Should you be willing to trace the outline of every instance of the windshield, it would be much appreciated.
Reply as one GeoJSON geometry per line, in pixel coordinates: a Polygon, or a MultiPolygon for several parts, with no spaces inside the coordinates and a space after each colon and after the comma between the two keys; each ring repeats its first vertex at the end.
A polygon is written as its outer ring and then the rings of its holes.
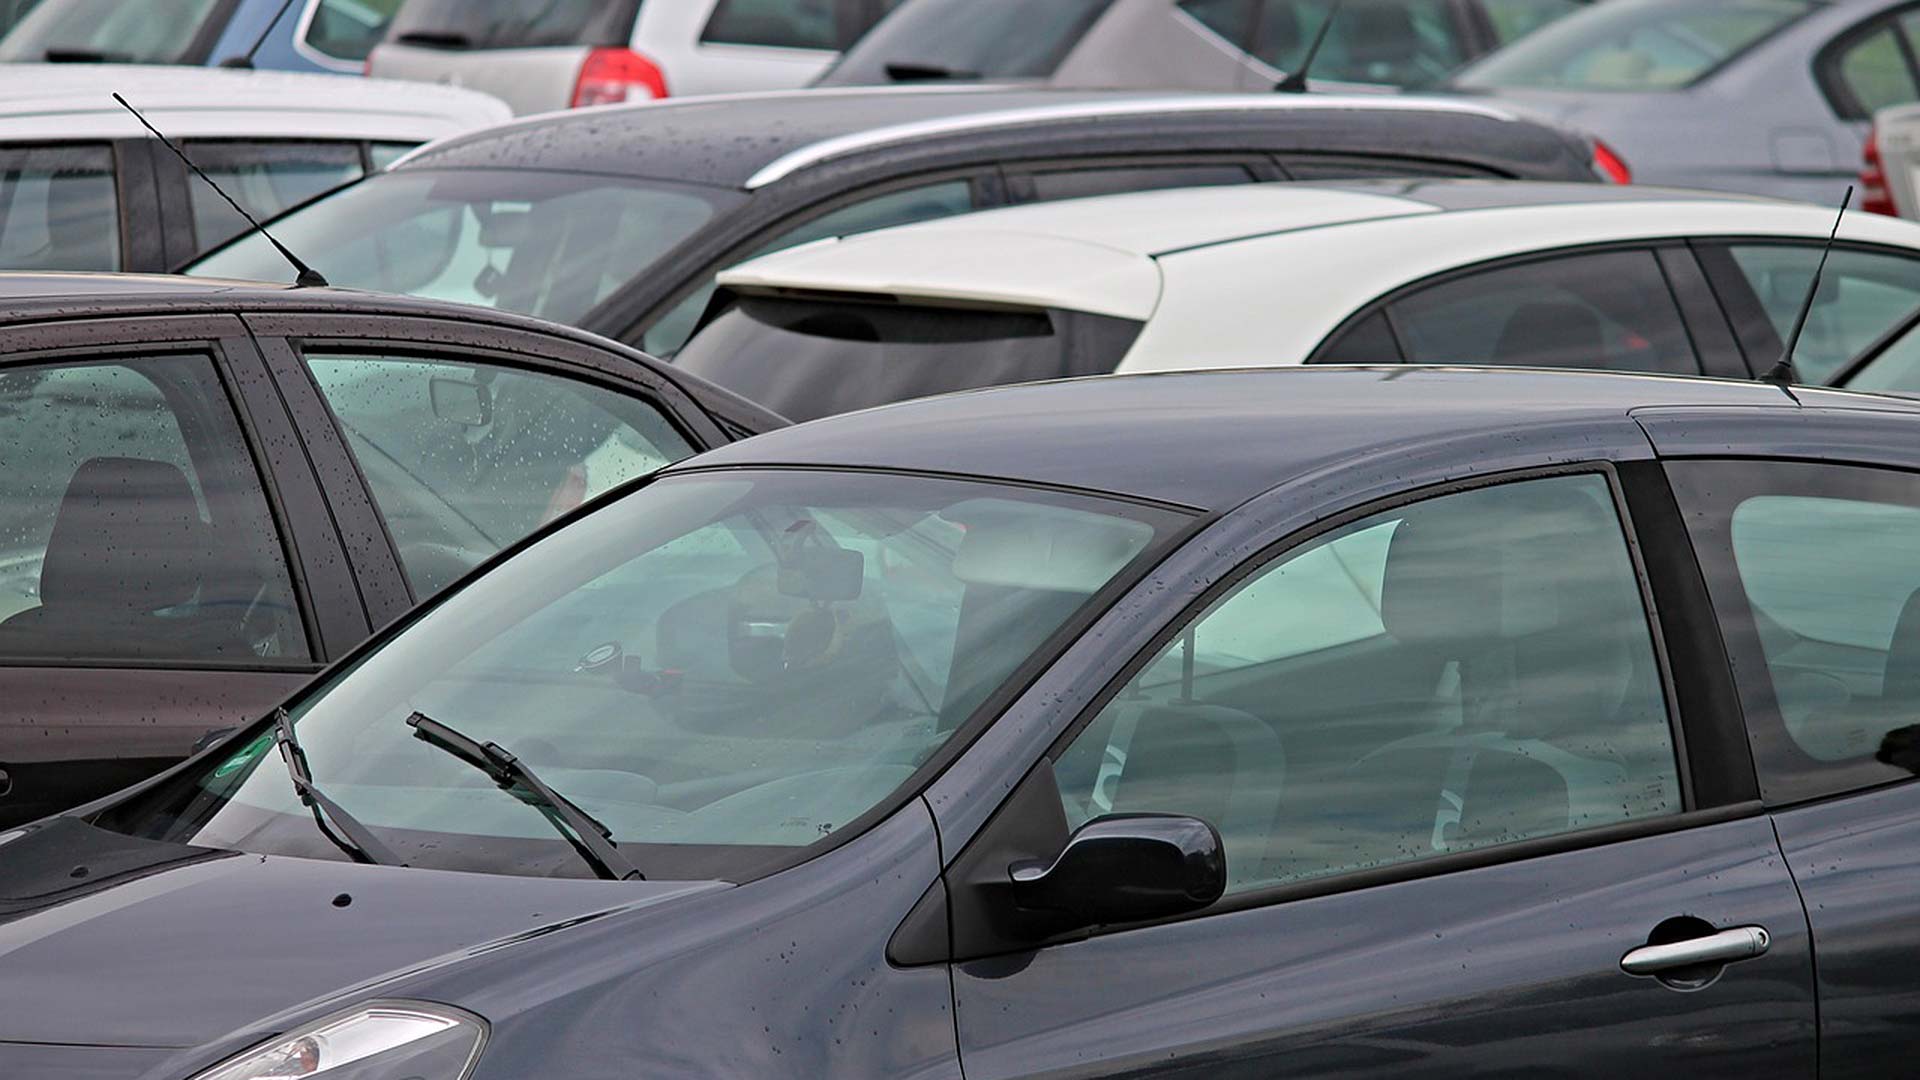
{"type": "Polygon", "coordinates": [[[237,0],[142,0],[134,4],[121,0],[45,0],[0,40],[0,62],[31,62],[63,60],[168,64],[201,62],[218,37],[237,0]]]}
{"type": "Polygon", "coordinates": [[[1814,0],[1610,0],[1547,27],[1462,72],[1454,82],[1464,88],[1528,88],[1612,91],[1653,91],[1679,88],[1691,85],[1819,6],[1814,0]]]}
{"type": "Polygon", "coordinates": [[[877,24],[848,51],[842,61],[820,79],[818,85],[870,85],[930,79],[985,79],[1040,78],[1049,77],[1114,0],[942,0],[912,0],[877,24]]]}
{"type": "Polygon", "coordinates": [[[630,39],[640,0],[547,0],[535,4],[522,0],[409,0],[395,17],[388,39],[406,43],[458,48],[500,48],[587,45],[626,45],[630,39]]]}
{"type": "MultiPolygon", "coordinates": [[[[455,300],[573,323],[741,197],[715,189],[594,175],[525,170],[412,170],[379,174],[289,214],[271,225],[272,234],[336,286],[455,300]]],[[[282,281],[290,275],[286,262],[261,235],[251,235],[197,261],[185,271],[196,276],[282,281]]]]}
{"type": "MultiPolygon", "coordinates": [[[[872,474],[779,472],[670,476],[572,522],[465,587],[296,705],[292,714],[316,784],[410,865],[514,874],[592,876],[589,868],[538,812],[459,759],[415,737],[406,720],[416,712],[520,756],[547,785],[608,827],[624,855],[654,879],[737,875],[830,837],[893,794],[1102,587],[1148,555],[1179,518],[1101,500],[959,481],[872,474]]],[[[110,815],[100,824],[142,836],[252,852],[341,858],[300,804],[264,724],[255,738],[110,815]]]]}

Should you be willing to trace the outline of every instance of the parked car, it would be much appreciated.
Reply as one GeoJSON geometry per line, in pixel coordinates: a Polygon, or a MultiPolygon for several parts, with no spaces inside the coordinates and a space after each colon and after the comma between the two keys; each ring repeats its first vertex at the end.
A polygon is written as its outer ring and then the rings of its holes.
{"type": "Polygon", "coordinates": [[[1771,195],[1837,205],[1842,189],[1857,176],[1871,116],[1879,108],[1920,99],[1920,74],[1907,42],[1920,20],[1903,0],[1606,0],[1463,70],[1447,85],[1590,130],[1634,164],[1637,178],[1645,182],[1771,195]]]}
{"type": "Polygon", "coordinates": [[[1920,921],[1914,707],[1920,652],[1920,407],[1902,400],[1720,381],[1566,372],[1327,368],[1107,378],[941,398],[793,428],[700,457],[534,538],[338,665],[317,685],[162,779],[3,837],[0,1071],[20,1076],[555,1078],[625,1075],[1012,1077],[1254,1075],[1746,1076],[1898,1075],[1920,1007],[1904,989],[1920,921]]]}
{"type": "Polygon", "coordinates": [[[468,85],[499,95],[521,113],[694,95],[792,88],[806,85],[897,0],[673,0],[667,3],[620,0],[604,3],[533,4],[525,0],[407,0],[367,65],[371,75],[468,85]]]}
{"type": "MultiPolygon", "coordinates": [[[[662,357],[680,348],[709,301],[715,272],[761,253],[824,237],[1011,204],[1161,187],[1361,176],[1488,176],[1595,181],[1611,163],[1584,137],[1505,112],[1454,101],[1279,95],[1158,95],[925,89],[893,91],[811,91],[541,117],[438,143],[377,176],[273,223],[272,231],[338,284],[443,297],[521,311],[595,330],[662,357]]],[[[246,239],[189,267],[187,273],[250,278],[279,275],[278,256],[264,240],[246,239]]]]}
{"type": "Polygon", "coordinates": [[[37,0],[30,17],[23,13],[0,40],[0,61],[217,65],[239,62],[242,66],[300,71],[360,74],[369,50],[380,39],[400,0],[175,0],[37,0]]]}
{"type": "MultiPolygon", "coordinates": [[[[866,34],[817,85],[870,85],[929,80],[1045,83],[1057,87],[1128,87],[1239,91],[1271,89],[1301,61],[1332,6],[1323,0],[962,0],[909,0],[866,34]]],[[[1582,7],[1588,0],[1348,0],[1340,8],[1311,71],[1316,81],[1419,87],[1436,84],[1464,63],[1582,7]]]]}
{"type": "MultiPolygon", "coordinates": [[[[1598,368],[1753,378],[1777,362],[1836,216],[1825,208],[1693,191],[1460,180],[1357,181],[1142,193],[1001,210],[819,242],[745,263],[719,275],[722,292],[675,363],[797,421],[912,397],[995,384],[1114,372],[1305,363],[1450,363],[1598,368]]],[[[1848,213],[1797,352],[1798,370],[1808,382],[1821,383],[1920,305],[1920,224],[1848,213]]]]}
{"type": "Polygon", "coordinates": [[[546,520],[664,463],[780,422],[763,411],[612,343],[524,318],[403,298],[150,277],[0,275],[0,617],[0,826],[33,819],[126,785],[182,758],[206,732],[253,718],[379,628],[546,520]]]}
{"type": "Polygon", "coordinates": [[[248,229],[244,220],[109,96],[118,91],[258,219],[270,216],[366,175],[426,140],[497,122],[508,115],[502,103],[475,92],[321,75],[128,66],[0,65],[0,270],[98,270],[167,271],[248,229]]]}

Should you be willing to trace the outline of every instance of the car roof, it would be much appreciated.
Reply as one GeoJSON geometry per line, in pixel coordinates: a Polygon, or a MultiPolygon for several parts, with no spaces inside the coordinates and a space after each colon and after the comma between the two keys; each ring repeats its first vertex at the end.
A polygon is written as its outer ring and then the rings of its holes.
{"type": "Polygon", "coordinates": [[[1461,99],[1410,96],[1250,95],[1124,91],[1083,91],[985,86],[939,86],[915,88],[855,87],[722,95],[542,114],[436,144],[406,157],[399,167],[521,167],[640,176],[747,189],[766,186],[799,172],[860,153],[894,147],[923,147],[929,140],[1009,129],[1071,124],[1098,125],[1128,118],[1180,114],[1190,122],[1239,118],[1252,125],[1270,124],[1279,116],[1407,114],[1410,127],[1435,116],[1468,118],[1541,132],[1555,131],[1488,104],[1461,99]]]}
{"type": "MultiPolygon", "coordinates": [[[[1617,185],[1477,180],[1423,179],[1261,184],[1141,192],[1004,208],[821,241],[759,257],[720,273],[721,285],[741,290],[887,294],[892,297],[1066,308],[1138,320],[1154,313],[1163,283],[1156,259],[1270,237],[1281,254],[1290,238],[1324,240],[1382,222],[1366,234],[1395,245],[1441,227],[1469,226],[1490,245],[1519,252],[1595,240],[1576,233],[1623,239],[1742,232],[1824,235],[1833,222],[1832,211],[1803,204],[1710,192],[1617,185]],[[1508,215],[1507,224],[1489,223],[1487,214],[1508,215]]],[[[1920,226],[1875,215],[1851,214],[1841,232],[1844,238],[1920,247],[1920,226]]],[[[1458,247],[1422,244],[1412,262],[1466,265],[1476,258],[1450,259],[1458,247]]],[[[1392,277],[1397,264],[1382,267],[1381,281],[1392,277]]]]}
{"type": "Polygon", "coordinates": [[[1020,385],[927,398],[813,421],[705,453],[674,469],[782,466],[878,469],[974,476],[1094,491],[1214,512],[1224,511],[1293,478],[1374,455],[1418,456],[1422,450],[1522,428],[1537,436],[1560,428],[1575,451],[1599,423],[1621,422],[1636,409],[1668,407],[1775,406],[1783,407],[1849,406],[1920,414],[1920,402],[1795,387],[1798,405],[1777,387],[1763,383],[1587,371],[1470,368],[1326,366],[1118,375],[1020,385]]]}
{"type": "Polygon", "coordinates": [[[142,138],[147,133],[110,95],[118,92],[170,137],[328,138],[417,143],[504,121],[512,115],[504,103],[488,95],[458,88],[327,74],[152,65],[0,64],[0,141],[142,138]]]}

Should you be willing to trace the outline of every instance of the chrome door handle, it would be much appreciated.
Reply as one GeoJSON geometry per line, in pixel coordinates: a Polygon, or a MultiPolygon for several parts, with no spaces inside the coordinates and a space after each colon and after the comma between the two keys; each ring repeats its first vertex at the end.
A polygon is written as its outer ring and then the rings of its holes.
{"type": "Polygon", "coordinates": [[[1722,964],[1760,957],[1768,951],[1771,941],[1770,935],[1762,926],[1748,926],[1723,931],[1702,937],[1666,944],[1646,946],[1632,950],[1621,959],[1620,967],[1630,975],[1652,975],[1672,969],[1714,963],[1722,964]]]}

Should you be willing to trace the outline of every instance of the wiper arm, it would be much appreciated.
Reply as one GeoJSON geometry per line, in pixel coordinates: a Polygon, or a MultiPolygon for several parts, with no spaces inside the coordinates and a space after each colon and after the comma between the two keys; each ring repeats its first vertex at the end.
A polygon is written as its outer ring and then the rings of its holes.
{"type": "Polygon", "coordinates": [[[611,841],[611,831],[539,779],[527,765],[497,743],[482,743],[417,711],[406,720],[417,738],[445,751],[488,774],[499,787],[537,809],[563,834],[600,877],[612,880],[644,880],[644,876],[611,841]]]}
{"type": "Polygon", "coordinates": [[[896,82],[978,79],[982,77],[980,72],[965,70],[928,62],[895,61],[884,64],[883,70],[889,79],[896,82]]]}
{"type": "Polygon", "coordinates": [[[276,711],[274,719],[275,740],[301,802],[310,809],[323,835],[357,862],[373,864],[406,865],[360,822],[322,792],[313,782],[306,755],[298,740],[290,715],[284,707],[276,711]],[[326,823],[331,820],[333,829],[326,823]]]}

